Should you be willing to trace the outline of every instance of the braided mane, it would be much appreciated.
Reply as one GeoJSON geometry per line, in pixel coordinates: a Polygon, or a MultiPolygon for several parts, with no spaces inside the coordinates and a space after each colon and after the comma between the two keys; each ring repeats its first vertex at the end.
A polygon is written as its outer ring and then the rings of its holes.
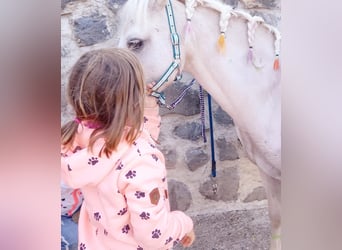
{"type": "Polygon", "coordinates": [[[247,60],[252,62],[256,66],[253,59],[254,58],[253,51],[253,45],[255,37],[255,32],[258,26],[262,25],[273,34],[275,39],[274,44],[274,51],[275,55],[274,66],[274,70],[279,70],[279,65],[280,43],[281,37],[280,32],[273,26],[266,24],[263,18],[259,16],[253,16],[248,13],[241,10],[235,10],[230,6],[216,0],[185,0],[186,14],[187,21],[189,25],[194,14],[197,6],[201,6],[205,7],[210,8],[220,13],[219,26],[220,32],[218,40],[218,47],[220,52],[223,53],[225,50],[225,35],[229,24],[229,20],[231,16],[240,17],[247,21],[247,34],[249,47],[248,56],[247,60]]]}

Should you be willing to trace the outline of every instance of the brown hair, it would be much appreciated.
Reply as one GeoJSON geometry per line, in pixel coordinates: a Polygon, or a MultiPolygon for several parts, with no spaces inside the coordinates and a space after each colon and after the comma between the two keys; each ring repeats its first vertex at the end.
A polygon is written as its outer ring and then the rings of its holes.
{"type": "MultiPolygon", "coordinates": [[[[116,149],[125,132],[125,140],[131,144],[137,138],[143,121],[144,95],[145,88],[142,68],[138,60],[130,50],[114,48],[112,49],[101,49],[88,52],[81,56],[72,69],[69,80],[67,91],[68,100],[75,112],[78,120],[86,120],[96,124],[100,127],[95,129],[90,138],[89,147],[91,150],[95,141],[101,137],[105,139],[105,144],[102,150],[108,156],[116,149]],[[128,129],[127,133],[123,130],[128,129]]],[[[73,120],[62,127],[62,144],[66,146],[71,146],[77,131],[78,124],[73,120]]]]}

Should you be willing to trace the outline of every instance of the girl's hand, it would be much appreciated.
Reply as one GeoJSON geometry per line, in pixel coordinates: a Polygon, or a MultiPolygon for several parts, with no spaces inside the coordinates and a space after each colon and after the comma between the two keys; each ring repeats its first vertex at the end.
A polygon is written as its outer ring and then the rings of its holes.
{"type": "Polygon", "coordinates": [[[152,93],[152,89],[155,84],[155,82],[151,82],[151,83],[146,84],[146,91],[147,95],[150,95],[152,93]]]}
{"type": "Polygon", "coordinates": [[[151,82],[153,83],[148,83],[146,86],[145,104],[145,108],[153,108],[157,106],[157,98],[156,98],[152,96],[151,95],[153,86],[155,85],[155,82],[151,82]]]}
{"type": "Polygon", "coordinates": [[[188,247],[191,246],[195,239],[195,234],[193,230],[192,231],[188,233],[182,238],[180,242],[184,247],[188,247]]]}

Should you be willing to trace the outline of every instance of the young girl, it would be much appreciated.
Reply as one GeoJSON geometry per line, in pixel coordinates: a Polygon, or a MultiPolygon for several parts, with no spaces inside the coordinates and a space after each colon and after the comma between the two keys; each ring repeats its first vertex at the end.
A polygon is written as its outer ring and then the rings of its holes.
{"type": "Polygon", "coordinates": [[[63,152],[61,159],[62,180],[68,186],[75,189],[80,189],[84,197],[79,219],[79,250],[93,250],[112,249],[129,250],[146,249],[150,250],[159,249],[170,249],[175,244],[180,242],[185,246],[190,246],[194,240],[193,225],[192,219],[179,210],[170,212],[168,196],[165,164],[163,154],[155,147],[155,140],[159,132],[158,125],[153,120],[158,121],[157,113],[149,118],[144,116],[144,103],[153,103],[145,100],[145,88],[141,66],[135,56],[127,50],[119,49],[102,50],[89,51],[78,60],[73,68],[69,79],[68,92],[69,101],[76,114],[75,120],[63,126],[62,133],[63,152]],[[75,151],[75,140],[84,146],[75,151]],[[149,134],[150,130],[154,135],[149,134]]]}
{"type": "MultiPolygon", "coordinates": [[[[78,224],[77,224],[80,208],[83,201],[83,196],[81,190],[72,188],[67,185],[61,180],[60,190],[61,188],[61,250],[70,250],[77,249],[78,237],[78,224]]],[[[78,132],[73,133],[73,139],[71,143],[69,132],[75,130],[75,122],[72,121],[62,126],[62,136],[61,155],[65,157],[70,155],[81,149],[86,148],[89,141],[90,135],[95,129],[84,127],[78,132]]],[[[161,119],[159,113],[159,105],[157,105],[157,99],[150,95],[145,95],[144,106],[144,127],[149,131],[152,138],[157,142],[160,130],[160,123],[161,119]]],[[[153,85],[152,83],[147,85],[148,90],[152,89],[153,85]]]]}

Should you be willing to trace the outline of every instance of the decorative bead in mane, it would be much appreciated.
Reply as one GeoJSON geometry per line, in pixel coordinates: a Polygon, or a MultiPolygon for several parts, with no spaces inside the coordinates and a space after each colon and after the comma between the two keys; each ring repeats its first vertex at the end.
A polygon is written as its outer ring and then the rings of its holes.
{"type": "Polygon", "coordinates": [[[186,10],[185,8],[187,22],[185,28],[185,40],[187,40],[188,35],[191,31],[191,20],[197,6],[197,0],[186,0],[185,2],[186,8],[186,10]]]}
{"type": "Polygon", "coordinates": [[[217,1],[203,1],[203,6],[213,9],[220,13],[220,17],[219,24],[220,34],[218,40],[218,48],[220,53],[222,54],[225,52],[226,46],[226,40],[225,42],[226,33],[227,27],[228,29],[229,20],[232,14],[232,7],[230,6],[217,1]]]}
{"type": "Polygon", "coordinates": [[[219,25],[221,34],[220,35],[218,41],[219,50],[222,55],[224,53],[226,49],[225,45],[226,45],[225,39],[227,27],[228,27],[228,23],[232,13],[232,9],[230,6],[226,5],[221,9],[219,25]]]}
{"type": "Polygon", "coordinates": [[[221,34],[219,36],[217,43],[219,51],[221,54],[225,53],[226,49],[225,33],[223,32],[221,32],[221,34]]]}
{"type": "Polygon", "coordinates": [[[255,32],[258,26],[262,25],[270,31],[274,35],[275,39],[274,45],[275,57],[273,67],[274,70],[278,70],[279,68],[280,41],[281,38],[280,33],[276,28],[270,25],[266,24],[262,17],[256,16],[252,16],[248,13],[240,10],[235,10],[230,6],[226,4],[220,2],[216,0],[185,0],[187,24],[186,27],[186,34],[190,33],[190,23],[195,11],[195,8],[199,5],[213,9],[220,13],[220,19],[219,24],[220,32],[219,37],[217,43],[219,52],[224,54],[226,43],[226,33],[230,18],[233,14],[233,16],[241,17],[247,20],[247,30],[248,42],[249,46],[247,56],[247,62],[251,62],[256,67],[260,67],[255,63],[254,58],[253,45],[255,36],[255,32]]]}

